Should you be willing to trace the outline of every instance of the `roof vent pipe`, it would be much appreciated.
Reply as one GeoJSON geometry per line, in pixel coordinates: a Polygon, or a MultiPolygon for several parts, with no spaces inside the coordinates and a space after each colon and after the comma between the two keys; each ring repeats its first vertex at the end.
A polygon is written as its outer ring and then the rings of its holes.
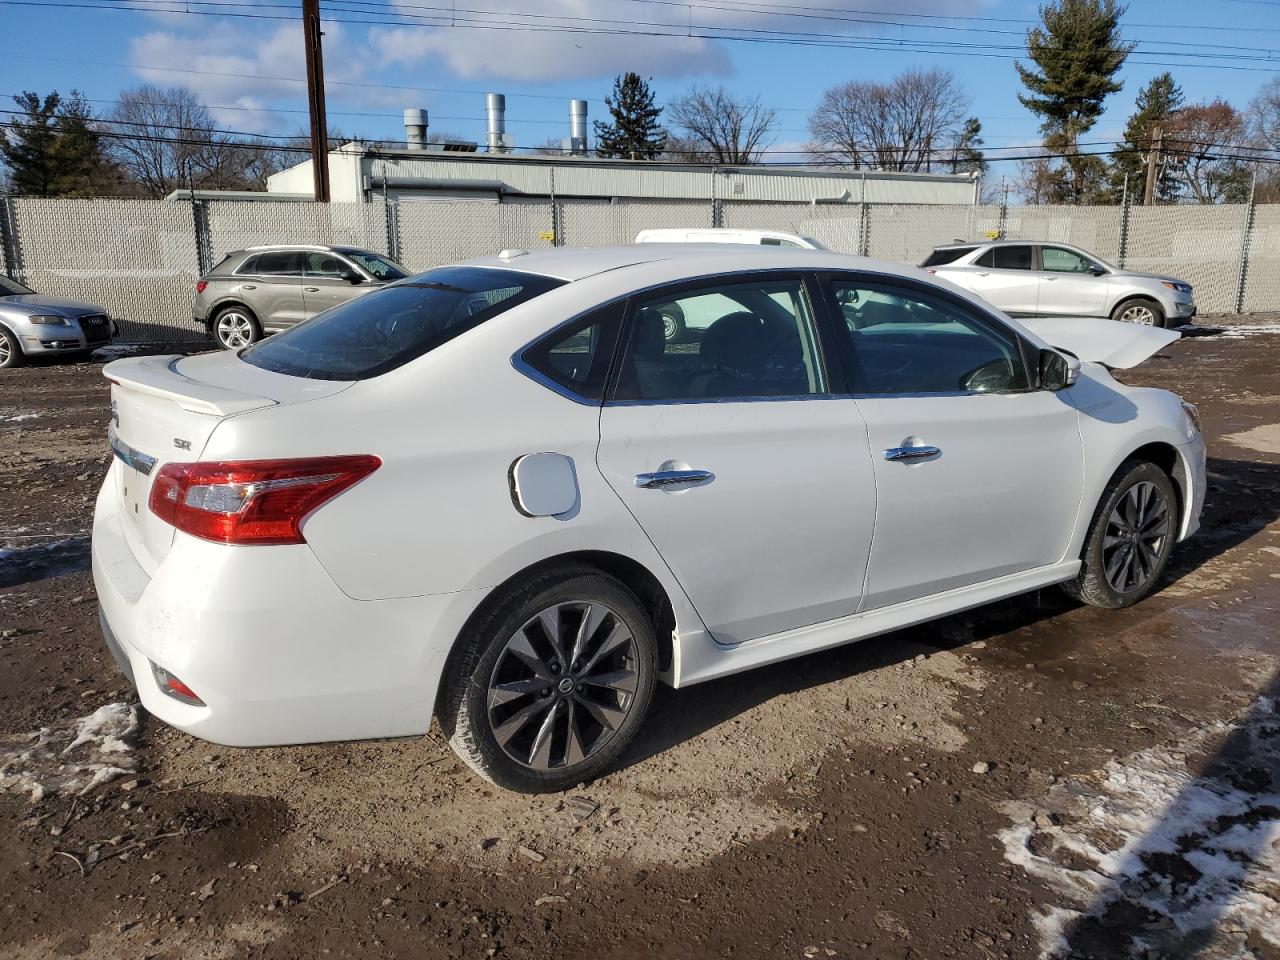
{"type": "Polygon", "coordinates": [[[585,155],[587,151],[587,123],[588,105],[586,100],[580,99],[571,99],[569,103],[570,125],[570,137],[569,152],[574,155],[585,155]]]}
{"type": "Polygon", "coordinates": [[[408,108],[403,111],[403,120],[407,145],[408,150],[421,151],[426,150],[428,127],[428,113],[426,109],[408,108]]]}
{"type": "Polygon", "coordinates": [[[506,152],[509,145],[506,137],[505,126],[505,95],[497,93],[486,93],[487,134],[488,152],[495,153],[506,152]]]}

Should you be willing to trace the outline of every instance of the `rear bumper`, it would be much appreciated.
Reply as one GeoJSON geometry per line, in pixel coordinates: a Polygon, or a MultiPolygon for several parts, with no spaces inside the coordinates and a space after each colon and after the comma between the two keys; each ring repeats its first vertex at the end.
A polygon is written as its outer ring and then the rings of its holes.
{"type": "MultiPolygon", "coordinates": [[[[100,493],[93,530],[92,563],[106,645],[135,685],[143,705],[160,720],[203,739],[230,746],[256,746],[425,734],[433,716],[437,689],[450,646],[479,596],[464,594],[385,601],[355,601],[341,592],[306,545],[275,547],[227,547],[180,535],[150,578],[132,555],[113,496],[100,493]],[[153,676],[153,664],[181,679],[205,702],[202,706],[176,700],[162,691],[153,676]]],[[[114,477],[109,475],[104,491],[115,491],[114,477]]]]}

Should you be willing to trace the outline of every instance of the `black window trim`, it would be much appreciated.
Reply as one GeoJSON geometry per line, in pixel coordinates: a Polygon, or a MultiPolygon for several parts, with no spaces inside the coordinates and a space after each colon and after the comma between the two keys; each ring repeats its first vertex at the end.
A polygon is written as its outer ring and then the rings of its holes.
{"type": "Polygon", "coordinates": [[[649,406],[773,402],[847,399],[849,395],[834,388],[844,382],[840,370],[833,362],[824,340],[826,313],[825,299],[812,269],[783,267],[724,272],[662,283],[633,292],[629,295],[621,333],[616,343],[604,398],[604,406],[649,406]],[[721,281],[734,285],[787,281],[791,279],[799,280],[809,301],[817,359],[826,389],[820,393],[710,398],[616,399],[614,395],[617,388],[622,354],[630,340],[639,301],[650,299],[655,292],[670,293],[674,299],[684,292],[698,291],[721,281]]]}
{"type": "Polygon", "coordinates": [[[992,254],[993,264],[997,250],[1020,246],[1024,246],[1030,249],[1031,253],[1030,265],[1025,271],[1020,268],[1002,267],[993,266],[984,268],[990,270],[1006,270],[1021,273],[1028,273],[1041,272],[1041,265],[1040,244],[1032,241],[1016,241],[1012,242],[991,244],[974,260],[972,265],[979,266],[977,261],[988,252],[992,254]]]}
{"type": "Polygon", "coordinates": [[[271,278],[295,278],[300,281],[305,278],[305,266],[301,258],[302,254],[306,252],[316,252],[300,248],[274,248],[269,250],[252,251],[232,272],[231,276],[260,279],[271,278]],[[300,271],[296,274],[262,273],[256,270],[251,272],[242,270],[246,264],[251,263],[256,268],[261,257],[265,254],[273,254],[276,253],[294,253],[299,255],[300,271]]]}
{"type": "Polygon", "coordinates": [[[526,344],[511,356],[512,366],[519,372],[555,393],[582,405],[593,407],[602,407],[612,385],[622,337],[619,332],[625,328],[625,319],[630,307],[631,294],[616,297],[582,311],[526,344]],[[600,399],[588,397],[559,382],[539,369],[527,355],[532,353],[547,343],[561,339],[567,331],[600,314],[616,309],[621,305],[622,316],[618,318],[605,317],[605,329],[612,341],[607,344],[609,359],[600,399]]]}
{"type": "Polygon", "coordinates": [[[819,271],[818,282],[827,306],[826,313],[832,317],[831,334],[836,341],[836,352],[842,364],[850,373],[844,384],[848,395],[855,399],[923,398],[1018,395],[1040,391],[1038,349],[1017,330],[998,318],[950,291],[912,278],[854,270],[819,271]],[[907,393],[872,393],[856,390],[852,372],[858,369],[852,338],[848,335],[833,289],[834,282],[863,282],[892,291],[896,286],[908,294],[923,294],[940,300],[957,309],[993,333],[1012,339],[1026,372],[1028,387],[1019,390],[997,391],[962,391],[907,393]]]}

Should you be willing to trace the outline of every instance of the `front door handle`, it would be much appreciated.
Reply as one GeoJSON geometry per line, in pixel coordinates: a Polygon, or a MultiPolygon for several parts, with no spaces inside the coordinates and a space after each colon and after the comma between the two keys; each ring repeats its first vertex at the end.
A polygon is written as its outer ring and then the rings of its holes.
{"type": "Polygon", "coordinates": [[[1058,277],[1053,275],[1046,275],[1041,278],[1048,281],[1052,281],[1058,279],[1058,277]]]}
{"type": "Polygon", "coordinates": [[[710,471],[695,469],[686,469],[682,470],[662,470],[650,473],[643,473],[635,475],[635,483],[637,487],[644,489],[659,489],[670,486],[684,484],[692,484],[699,485],[708,483],[714,480],[714,474],[710,471]]]}
{"type": "Polygon", "coordinates": [[[245,290],[252,290],[256,289],[256,284],[242,284],[241,288],[245,290]]]}
{"type": "Polygon", "coordinates": [[[320,288],[316,287],[304,287],[304,292],[319,292],[320,288]]]}
{"type": "Polygon", "coordinates": [[[927,444],[913,444],[915,445],[902,446],[888,449],[884,451],[884,458],[889,461],[907,461],[920,460],[935,457],[941,453],[940,448],[927,444]]]}

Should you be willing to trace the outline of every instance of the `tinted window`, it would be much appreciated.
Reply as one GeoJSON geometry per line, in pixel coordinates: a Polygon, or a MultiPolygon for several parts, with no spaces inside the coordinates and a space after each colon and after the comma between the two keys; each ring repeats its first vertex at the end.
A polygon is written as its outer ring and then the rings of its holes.
{"type": "Polygon", "coordinates": [[[598,400],[602,398],[612,356],[625,305],[623,301],[605,307],[558,331],[526,350],[521,358],[532,368],[572,393],[585,399],[598,400]]]}
{"type": "Polygon", "coordinates": [[[317,252],[306,252],[305,257],[305,271],[307,276],[333,278],[341,277],[345,264],[332,254],[317,252]]]}
{"type": "Polygon", "coordinates": [[[992,322],[986,322],[947,300],[924,293],[854,281],[832,283],[852,346],[854,391],[863,394],[920,394],[966,392],[1003,392],[1026,389],[1029,383],[1015,336],[992,322]]]}
{"type": "Polygon", "coordinates": [[[451,267],[430,271],[406,282],[380,289],[341,305],[242,351],[240,357],[255,366],[293,376],[333,380],[358,380],[376,376],[400,366],[516,306],[564,283],[560,280],[530,273],[470,267],[451,267]]]}
{"type": "Polygon", "coordinates": [[[633,304],[626,344],[621,356],[615,400],[690,400],[810,395],[824,393],[826,388],[817,349],[812,314],[802,280],[727,282],[673,294],[649,296],[633,304]]]}
{"type": "Polygon", "coordinates": [[[21,295],[29,295],[34,293],[34,291],[20,283],[6,276],[0,276],[0,296],[21,295]]]}
{"type": "Polygon", "coordinates": [[[278,252],[263,253],[258,256],[256,264],[252,271],[255,275],[288,276],[300,276],[302,272],[302,255],[300,251],[276,251],[278,252]]]}
{"type": "Polygon", "coordinates": [[[1046,246],[1041,248],[1042,270],[1056,272],[1087,273],[1094,262],[1074,251],[1064,248],[1046,246]]]}
{"type": "Polygon", "coordinates": [[[922,262],[921,267],[939,266],[952,263],[975,250],[977,246],[968,246],[966,247],[951,247],[936,249],[922,262]]]}
{"type": "Polygon", "coordinates": [[[1033,270],[1033,255],[1031,246],[999,246],[989,249],[978,261],[979,265],[997,269],[1033,270]]]}
{"type": "Polygon", "coordinates": [[[389,282],[406,278],[409,274],[397,264],[380,256],[365,251],[345,250],[347,256],[380,281],[389,282]]]}
{"type": "Polygon", "coordinates": [[[249,275],[255,274],[257,268],[258,258],[255,254],[246,258],[235,271],[240,274],[249,275]]]}

